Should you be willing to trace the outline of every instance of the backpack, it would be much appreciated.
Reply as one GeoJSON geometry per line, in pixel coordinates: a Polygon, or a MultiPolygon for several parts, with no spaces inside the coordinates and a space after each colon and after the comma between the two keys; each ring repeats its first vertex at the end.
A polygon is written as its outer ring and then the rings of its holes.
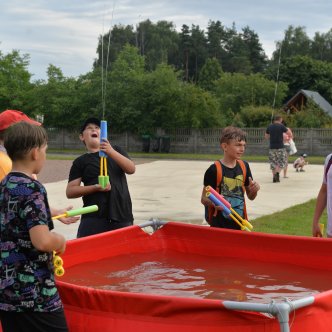
{"type": "MultiPolygon", "coordinates": [[[[223,174],[222,173],[222,165],[219,159],[213,163],[216,165],[217,174],[216,179],[216,186],[215,190],[219,193],[220,193],[220,187],[222,179],[223,174]]],[[[209,225],[210,223],[211,225],[212,219],[215,215],[216,216],[218,210],[215,209],[214,205],[209,205],[206,209],[205,214],[205,218],[209,225]]],[[[245,182],[247,170],[246,169],[245,163],[241,160],[238,159],[237,162],[240,166],[243,174],[243,179],[242,186],[244,193],[245,191],[244,182],[245,182]]],[[[246,221],[247,219],[247,213],[245,201],[244,199],[244,208],[243,213],[244,213],[243,217],[246,221]]]]}

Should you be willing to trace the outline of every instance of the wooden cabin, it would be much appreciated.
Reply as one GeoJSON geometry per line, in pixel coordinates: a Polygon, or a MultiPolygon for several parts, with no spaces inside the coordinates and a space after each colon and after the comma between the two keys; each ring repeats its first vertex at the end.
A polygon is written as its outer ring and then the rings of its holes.
{"type": "Polygon", "coordinates": [[[324,111],[329,115],[332,117],[332,107],[330,103],[317,92],[308,90],[301,90],[295,94],[291,99],[289,99],[282,109],[288,114],[298,112],[305,108],[309,99],[313,102],[324,111]]]}

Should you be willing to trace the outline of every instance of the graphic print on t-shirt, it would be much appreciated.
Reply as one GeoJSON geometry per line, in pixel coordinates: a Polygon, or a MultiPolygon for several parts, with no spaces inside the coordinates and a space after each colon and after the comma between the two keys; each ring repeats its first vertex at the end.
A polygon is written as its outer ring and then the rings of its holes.
{"type": "Polygon", "coordinates": [[[234,178],[230,178],[226,176],[223,177],[223,180],[221,184],[220,191],[220,192],[224,197],[231,205],[234,210],[243,217],[243,212],[244,204],[242,187],[243,181],[243,174],[239,174],[234,178]]]}

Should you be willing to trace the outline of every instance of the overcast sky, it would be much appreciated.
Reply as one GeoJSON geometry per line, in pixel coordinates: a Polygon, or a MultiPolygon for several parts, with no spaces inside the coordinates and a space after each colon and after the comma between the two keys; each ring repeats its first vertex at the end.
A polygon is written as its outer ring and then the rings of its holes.
{"type": "Polygon", "coordinates": [[[313,37],[315,32],[325,33],[332,28],[332,0],[326,0],[227,0],[170,0],[166,1],[156,0],[44,0],[0,0],[0,50],[4,55],[15,49],[30,55],[30,65],[29,70],[33,75],[33,79],[45,79],[48,65],[52,64],[60,68],[66,77],[72,76],[76,77],[91,70],[93,61],[96,57],[96,49],[99,35],[107,31],[114,24],[134,25],[149,18],[154,23],[160,20],[172,21],[179,32],[182,25],[198,25],[205,30],[209,20],[220,20],[225,27],[230,28],[234,22],[238,31],[247,26],[256,32],[266,54],[270,57],[275,48],[275,42],[283,39],[285,31],[289,25],[298,26],[304,26],[309,37],[313,37]]]}

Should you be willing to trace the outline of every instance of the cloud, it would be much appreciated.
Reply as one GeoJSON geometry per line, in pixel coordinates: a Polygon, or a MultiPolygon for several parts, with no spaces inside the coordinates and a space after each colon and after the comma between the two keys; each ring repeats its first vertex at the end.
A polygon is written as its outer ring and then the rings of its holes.
{"type": "Polygon", "coordinates": [[[155,23],[161,20],[171,21],[179,32],[183,24],[198,25],[206,31],[209,20],[220,21],[226,27],[231,27],[234,22],[238,31],[247,26],[258,34],[264,50],[270,56],[275,48],[275,42],[283,39],[284,33],[289,25],[298,26],[305,26],[308,36],[312,38],[315,32],[326,33],[330,28],[330,14],[332,10],[332,3],[325,0],[310,1],[306,0],[277,0],[270,2],[259,0],[248,1],[244,0],[231,1],[227,0],[171,0],[167,1],[153,0],[112,0],[36,0],[32,1],[20,0],[11,0],[11,2],[0,1],[0,18],[0,50],[5,53],[17,49],[24,53],[30,54],[31,64],[28,70],[35,74],[35,78],[45,78],[47,67],[50,63],[60,68],[66,76],[78,76],[90,70],[96,55],[96,50],[99,36],[115,24],[131,25],[135,27],[139,22],[148,19],[155,23]]]}

